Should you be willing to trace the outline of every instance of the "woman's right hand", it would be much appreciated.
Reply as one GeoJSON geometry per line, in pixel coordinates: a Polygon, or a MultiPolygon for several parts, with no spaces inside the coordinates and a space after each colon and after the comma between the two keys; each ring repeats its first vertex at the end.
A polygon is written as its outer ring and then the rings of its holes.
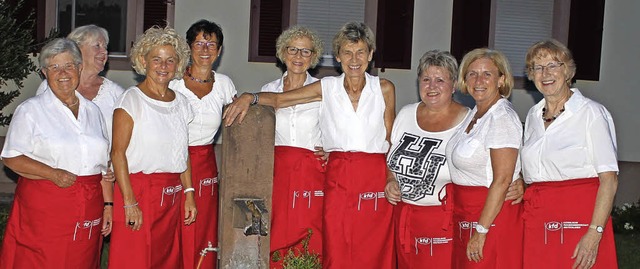
{"type": "Polygon", "coordinates": [[[385,194],[385,196],[388,202],[393,205],[397,205],[397,203],[401,201],[401,194],[398,182],[395,180],[388,180],[384,190],[385,194]]]}
{"type": "Polygon", "coordinates": [[[143,223],[142,211],[141,210],[137,204],[137,202],[127,204],[125,201],[125,225],[135,231],[140,230],[141,227],[143,223]]]}
{"type": "Polygon", "coordinates": [[[223,114],[224,123],[226,127],[230,126],[234,123],[237,117],[238,123],[242,123],[243,120],[246,115],[250,105],[253,101],[254,97],[251,93],[244,93],[230,104],[228,105],[223,114]]]}
{"type": "Polygon", "coordinates": [[[53,183],[59,187],[64,188],[70,187],[71,186],[75,183],[76,179],[76,175],[64,170],[55,168],[57,169],[54,169],[54,175],[50,179],[53,183]]]}

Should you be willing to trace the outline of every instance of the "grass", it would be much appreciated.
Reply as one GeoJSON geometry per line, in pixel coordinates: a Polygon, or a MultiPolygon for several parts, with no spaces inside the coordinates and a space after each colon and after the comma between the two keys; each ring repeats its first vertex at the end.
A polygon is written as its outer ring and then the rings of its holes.
{"type": "MultiPolygon", "coordinates": [[[[640,233],[629,233],[625,234],[615,234],[617,254],[619,269],[637,269],[640,262],[640,244],[640,233]]],[[[4,235],[5,227],[8,216],[10,205],[4,204],[0,204],[0,243],[2,240],[4,235]]],[[[109,250],[109,244],[105,243],[103,250],[101,267],[106,269],[107,262],[106,264],[109,250]]]]}

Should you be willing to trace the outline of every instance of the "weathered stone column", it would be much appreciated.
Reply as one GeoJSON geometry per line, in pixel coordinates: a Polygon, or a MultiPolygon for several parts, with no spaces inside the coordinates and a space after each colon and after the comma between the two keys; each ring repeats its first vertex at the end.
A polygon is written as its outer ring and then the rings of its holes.
{"type": "Polygon", "coordinates": [[[224,127],[222,134],[222,154],[220,178],[219,242],[219,268],[237,269],[250,268],[269,268],[269,234],[273,172],[275,124],[275,115],[272,107],[258,106],[251,106],[242,124],[235,124],[229,127],[224,127]]]}

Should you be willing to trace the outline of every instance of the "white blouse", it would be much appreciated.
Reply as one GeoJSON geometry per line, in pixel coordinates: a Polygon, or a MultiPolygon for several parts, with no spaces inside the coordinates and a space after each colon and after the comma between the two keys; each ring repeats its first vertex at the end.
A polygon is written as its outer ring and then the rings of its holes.
{"type": "Polygon", "coordinates": [[[440,198],[446,196],[445,185],[452,182],[445,153],[447,145],[454,134],[462,123],[458,123],[455,127],[441,132],[431,132],[423,130],[418,124],[417,117],[419,102],[403,107],[395,119],[391,136],[391,150],[387,156],[387,164],[390,171],[394,173],[395,177],[399,184],[402,195],[402,201],[409,204],[424,206],[434,206],[441,205],[440,198]]]}
{"type": "Polygon", "coordinates": [[[186,97],[177,92],[174,100],[169,102],[158,101],[148,97],[137,87],[133,86],[126,91],[116,103],[116,109],[121,108],[133,119],[134,124],[129,145],[126,151],[126,155],[129,167],[129,173],[135,173],[142,172],[146,174],[157,173],[180,173],[186,170],[188,154],[188,124],[194,119],[194,113],[186,97]]]}
{"type": "MultiPolygon", "coordinates": [[[[522,124],[511,103],[506,98],[501,98],[477,121],[469,133],[464,132],[477,111],[477,106],[467,116],[448,144],[446,154],[453,183],[466,186],[480,186],[489,187],[493,180],[493,175],[492,164],[490,156],[490,149],[509,148],[520,149],[522,142],[522,124]]],[[[512,181],[517,179],[521,168],[520,160],[518,157],[512,178],[512,181]]]]}
{"type": "Polygon", "coordinates": [[[618,171],[616,152],[617,148],[615,130],[613,120],[608,110],[600,104],[588,98],[584,97],[578,89],[571,89],[574,93],[565,104],[565,111],[545,129],[541,116],[545,101],[541,101],[529,110],[526,120],[524,136],[524,143],[521,153],[523,168],[524,180],[528,183],[554,181],[561,181],[582,178],[597,177],[599,172],[618,171]]]}
{"type": "Polygon", "coordinates": [[[234,85],[231,79],[227,76],[222,74],[214,73],[215,80],[212,91],[200,99],[192,91],[187,88],[183,79],[173,80],[169,83],[169,88],[181,93],[187,98],[192,107],[195,116],[189,125],[189,145],[193,146],[208,145],[213,143],[216,134],[221,124],[223,106],[232,102],[234,97],[237,93],[234,85]]]}
{"type": "MultiPolygon", "coordinates": [[[[322,146],[321,139],[320,122],[319,122],[321,102],[310,102],[312,103],[301,104],[289,107],[277,109],[276,114],[276,123],[275,146],[287,146],[303,148],[314,151],[315,146],[322,146]]],[[[264,85],[260,92],[266,92],[283,93],[283,80],[288,75],[286,71],[281,78],[264,85]]],[[[310,84],[318,80],[307,73],[306,79],[303,86],[310,84]]]]}
{"type": "MultiPolygon", "coordinates": [[[[109,139],[111,140],[112,134],[112,130],[113,112],[116,100],[120,97],[124,91],[122,87],[116,83],[102,76],[103,82],[100,87],[96,96],[91,101],[95,103],[99,107],[106,124],[109,139]]],[[[50,89],[47,80],[43,80],[36,92],[36,96],[50,89]]]]}
{"type": "Polygon", "coordinates": [[[105,129],[105,125],[99,109],[96,105],[76,92],[76,95],[79,99],[79,108],[77,120],[69,109],[50,90],[28,99],[17,107],[8,130],[4,146],[1,155],[4,159],[22,155],[43,163],[53,168],[62,169],[79,176],[100,174],[106,167],[109,156],[109,143],[105,129]]]}
{"type": "Polygon", "coordinates": [[[390,144],[386,140],[386,131],[384,119],[385,105],[379,78],[365,73],[366,83],[360,97],[356,112],[344,87],[345,74],[334,77],[326,77],[321,79],[322,87],[322,104],[320,122],[324,150],[328,152],[336,151],[351,152],[382,153],[387,153],[390,144]]]}

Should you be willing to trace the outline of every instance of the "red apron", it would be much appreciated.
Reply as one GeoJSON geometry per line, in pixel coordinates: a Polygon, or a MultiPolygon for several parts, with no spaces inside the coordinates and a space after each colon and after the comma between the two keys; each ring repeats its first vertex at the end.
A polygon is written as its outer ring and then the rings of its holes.
{"type": "Polygon", "coordinates": [[[469,261],[466,254],[467,245],[471,236],[475,231],[475,226],[480,216],[486,200],[488,192],[488,188],[484,187],[472,187],[468,186],[454,185],[454,211],[453,216],[454,236],[453,234],[454,242],[452,258],[452,268],[475,268],[498,269],[522,268],[523,240],[522,204],[511,205],[511,201],[507,201],[503,202],[502,208],[491,226],[483,248],[483,260],[477,263],[473,261],[469,261]]]}
{"type": "Polygon", "coordinates": [[[282,268],[282,259],[275,261],[273,253],[278,250],[279,254],[274,256],[284,257],[288,249],[293,246],[302,251],[301,240],[308,236],[308,229],[313,230],[308,246],[309,253],[322,254],[322,228],[323,190],[325,178],[323,162],[309,150],[300,148],[284,146],[275,146],[274,173],[272,203],[272,212],[270,245],[272,256],[270,268],[282,268]]]}
{"type": "MultiPolygon", "coordinates": [[[[181,220],[182,234],[182,253],[184,269],[191,269],[196,268],[201,257],[200,252],[210,244],[214,247],[218,246],[217,232],[218,226],[218,174],[214,148],[212,144],[200,146],[189,146],[189,153],[191,164],[191,173],[192,185],[195,189],[194,196],[198,213],[195,222],[190,225],[186,225],[181,220]]],[[[216,268],[217,260],[216,252],[207,252],[202,261],[200,268],[205,269],[216,268]]],[[[184,200],[180,208],[180,216],[184,218],[184,200]]]]}
{"type": "Polygon", "coordinates": [[[100,254],[103,203],[102,188],[100,184],[101,178],[100,174],[90,176],[78,176],[75,183],[67,188],[61,188],[48,180],[36,180],[20,177],[16,188],[15,197],[7,225],[2,248],[0,252],[0,268],[89,268],[94,269],[99,268],[100,254]]]}
{"type": "Polygon", "coordinates": [[[384,196],[384,188],[386,184],[386,164],[384,154],[375,154],[356,152],[331,152],[326,175],[323,227],[323,268],[341,269],[346,268],[371,268],[382,269],[395,267],[395,258],[393,242],[392,207],[386,200],[384,196]]]}
{"type": "Polygon", "coordinates": [[[158,269],[163,268],[172,269],[181,268],[180,244],[179,239],[179,224],[183,219],[179,214],[181,205],[182,187],[179,178],[180,174],[174,173],[159,173],[149,174],[138,173],[129,175],[133,191],[143,215],[143,222],[141,230],[132,231],[125,222],[122,194],[117,183],[114,192],[114,211],[108,268],[120,269],[125,268],[149,268],[158,269]]]}
{"type": "MultiPolygon", "coordinates": [[[[534,183],[527,188],[524,197],[524,226],[525,232],[524,243],[526,251],[524,255],[524,268],[570,268],[575,263],[575,259],[571,259],[576,246],[584,234],[588,231],[594,208],[599,182],[598,178],[590,178],[586,179],[574,179],[565,181],[534,183]]],[[[599,245],[598,253],[595,265],[591,268],[618,268],[611,219],[610,217],[605,227],[603,235],[599,245]]]]}
{"type": "Polygon", "coordinates": [[[451,256],[453,244],[452,241],[453,236],[452,213],[453,206],[452,197],[453,189],[452,184],[447,184],[447,197],[443,198],[441,206],[421,206],[413,205],[401,202],[394,207],[393,214],[393,222],[395,229],[395,245],[398,261],[398,269],[422,268],[427,265],[431,268],[451,268],[451,256]]]}

